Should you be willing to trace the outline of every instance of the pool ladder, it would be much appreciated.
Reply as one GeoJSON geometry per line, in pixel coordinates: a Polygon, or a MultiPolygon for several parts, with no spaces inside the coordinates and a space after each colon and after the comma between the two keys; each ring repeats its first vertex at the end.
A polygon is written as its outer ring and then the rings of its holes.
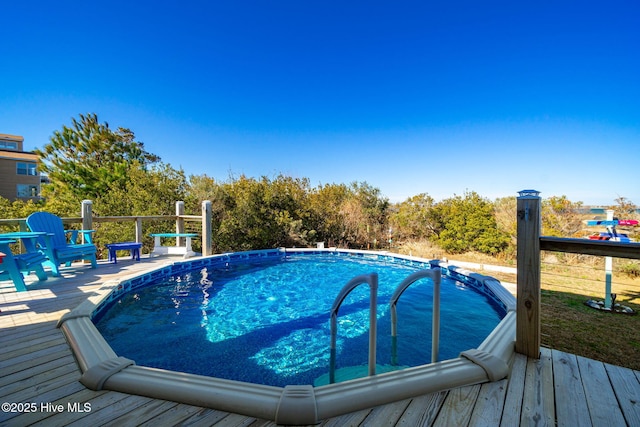
{"type": "Polygon", "coordinates": [[[368,360],[369,366],[368,373],[370,376],[375,375],[376,357],[376,334],[378,277],[377,272],[358,276],[350,280],[342,289],[334,301],[331,311],[331,348],[330,371],[329,382],[334,384],[335,380],[336,348],[337,340],[337,314],[341,304],[349,294],[352,291],[358,286],[365,283],[369,285],[370,289],[370,300],[369,321],[370,325],[369,332],[369,353],[368,360]]]}
{"type": "MultiPolygon", "coordinates": [[[[377,301],[378,279],[377,272],[354,277],[343,287],[334,301],[331,310],[331,346],[329,384],[335,383],[337,335],[337,316],[339,308],[349,294],[357,287],[362,284],[368,284],[370,289],[369,334],[368,376],[373,376],[376,372],[376,359],[377,301]]],[[[409,286],[422,278],[429,277],[433,280],[434,285],[433,294],[432,337],[432,363],[437,361],[439,349],[440,307],[440,294],[441,272],[440,267],[432,269],[421,270],[412,274],[402,281],[393,294],[390,301],[391,317],[392,351],[392,363],[397,365],[397,316],[396,307],[398,299],[409,286]]]]}
{"type": "Polygon", "coordinates": [[[397,366],[397,311],[396,306],[399,298],[408,287],[420,279],[428,277],[432,279],[433,283],[432,322],[432,342],[431,363],[437,362],[439,351],[440,321],[440,296],[441,274],[441,269],[438,267],[433,269],[420,270],[412,274],[402,281],[393,294],[390,300],[391,324],[392,354],[392,364],[397,366]]]}

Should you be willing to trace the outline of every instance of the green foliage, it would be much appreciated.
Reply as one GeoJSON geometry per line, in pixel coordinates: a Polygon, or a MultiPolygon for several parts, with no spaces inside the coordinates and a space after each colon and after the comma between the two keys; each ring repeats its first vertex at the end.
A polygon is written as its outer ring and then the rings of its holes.
{"type": "Polygon", "coordinates": [[[494,255],[505,249],[509,242],[509,236],[504,232],[499,230],[495,219],[491,202],[483,199],[475,192],[467,192],[464,197],[458,196],[443,200],[434,207],[437,242],[443,249],[451,253],[460,253],[468,251],[475,251],[487,254],[494,255]]]}
{"type": "Polygon", "coordinates": [[[219,186],[217,184],[214,178],[210,177],[205,174],[201,175],[190,175],[186,187],[185,207],[188,212],[199,212],[203,201],[211,201],[216,200],[219,186]]]}
{"type": "MultiPolygon", "coordinates": [[[[21,219],[25,218],[34,212],[42,210],[44,203],[41,201],[26,200],[26,201],[18,199],[13,202],[5,198],[0,196],[0,218],[7,219],[21,219]]],[[[10,225],[4,225],[0,224],[0,233],[20,231],[18,226],[10,225]]]]}
{"type": "Polygon", "coordinates": [[[433,221],[432,208],[434,205],[434,199],[426,193],[423,193],[409,198],[403,202],[396,205],[394,211],[390,216],[389,221],[391,226],[394,230],[394,234],[398,240],[412,240],[425,239],[433,236],[435,227],[433,221]]]}
{"type": "Polygon", "coordinates": [[[263,176],[260,180],[243,176],[220,185],[215,189],[211,189],[213,214],[214,244],[219,250],[243,250],[300,245],[306,245],[309,237],[303,226],[307,216],[304,210],[304,200],[308,191],[308,181],[304,179],[296,179],[280,175],[273,180],[263,176]]]}
{"type": "MultiPolygon", "coordinates": [[[[186,179],[183,172],[176,170],[165,164],[160,163],[147,169],[142,168],[136,161],[128,166],[126,173],[129,179],[120,186],[113,186],[93,200],[93,214],[100,216],[148,216],[175,215],[175,207],[176,201],[185,199],[186,193],[186,179]]],[[[106,223],[96,224],[96,242],[101,249],[105,244],[117,241],[128,241],[135,240],[135,227],[133,222],[128,221],[119,223],[106,223]]],[[[175,222],[169,221],[148,221],[143,224],[144,236],[144,245],[148,250],[153,245],[149,234],[153,233],[166,232],[175,228],[175,222]]]]}
{"type": "MultiPolygon", "coordinates": [[[[632,201],[625,197],[620,196],[615,199],[616,204],[608,208],[614,210],[614,214],[615,218],[626,220],[629,219],[640,219],[640,215],[637,210],[638,208],[632,201]]],[[[620,227],[620,231],[624,232],[631,238],[635,240],[640,240],[640,227],[620,227]]]]}
{"type": "Polygon", "coordinates": [[[516,254],[517,236],[517,200],[515,196],[496,199],[494,202],[494,214],[497,226],[499,230],[509,236],[509,244],[500,254],[502,258],[511,259],[515,258],[516,254]]]}
{"type": "MultiPolygon", "coordinates": [[[[200,214],[202,201],[211,202],[214,252],[269,248],[283,246],[313,246],[319,240],[331,246],[375,249],[388,246],[392,237],[394,245],[400,242],[429,239],[449,253],[475,251],[491,255],[511,256],[515,254],[516,232],[516,197],[509,197],[490,202],[472,191],[437,203],[425,192],[392,206],[379,190],[366,183],[326,184],[311,188],[308,179],[279,175],[274,178],[231,177],[227,182],[219,182],[205,175],[185,177],[184,172],[162,163],[158,157],[145,151],[143,144],[136,141],[133,132],[122,127],[113,132],[106,123],[101,124],[94,113],[72,120],[72,125],[54,133],[49,144],[36,151],[41,157],[41,171],[48,175],[51,183],[42,189],[47,202],[13,202],[0,198],[0,216],[4,218],[24,218],[34,211],[46,210],[61,216],[79,216],[81,200],[92,199],[94,216],[145,216],[174,215],[176,200],[184,200],[187,214],[200,214]]],[[[542,207],[543,234],[572,237],[581,231],[582,223],[578,209],[582,206],[562,196],[543,200],[542,207]]],[[[97,222],[96,241],[101,248],[105,242],[134,240],[135,229],[132,222],[97,222]]],[[[173,222],[144,221],[145,247],[151,247],[149,233],[173,230],[173,222]]],[[[635,205],[621,196],[615,208],[618,215],[636,218],[635,205]]]]}
{"type": "Polygon", "coordinates": [[[40,171],[49,177],[50,184],[43,186],[43,195],[50,198],[78,201],[85,199],[94,199],[115,186],[123,186],[128,179],[127,174],[129,165],[135,162],[144,167],[159,161],[158,157],[146,152],[142,143],[136,141],[133,132],[125,128],[120,128],[116,131],[111,130],[107,123],[100,124],[96,114],[81,115],[79,120],[72,118],[72,127],[63,126],[62,131],[55,131],[48,144],[34,151],[41,157],[40,171]]]}
{"type": "Polygon", "coordinates": [[[346,229],[344,222],[344,213],[342,208],[343,204],[347,201],[351,194],[347,186],[343,184],[326,184],[317,187],[311,190],[308,196],[308,204],[307,208],[309,220],[309,228],[314,231],[318,241],[323,241],[327,242],[329,246],[339,246],[345,241],[346,229]]]}
{"type": "Polygon", "coordinates": [[[258,179],[242,176],[219,183],[206,176],[191,176],[188,185],[188,206],[193,211],[199,211],[202,200],[210,200],[212,204],[212,222],[214,251],[244,250],[285,246],[313,246],[318,241],[324,241],[333,246],[362,247],[368,246],[382,235],[386,222],[388,202],[380,196],[379,190],[365,183],[331,184],[310,188],[308,180],[280,175],[272,179],[265,177],[258,179]]]}
{"type": "Polygon", "coordinates": [[[629,277],[634,279],[639,278],[640,278],[640,266],[637,262],[629,261],[628,261],[620,267],[621,272],[625,274],[629,277]]]}
{"type": "Polygon", "coordinates": [[[579,209],[581,208],[583,202],[572,202],[564,195],[560,197],[554,196],[543,200],[541,209],[542,223],[542,235],[564,237],[576,237],[583,228],[583,224],[579,209]]]}

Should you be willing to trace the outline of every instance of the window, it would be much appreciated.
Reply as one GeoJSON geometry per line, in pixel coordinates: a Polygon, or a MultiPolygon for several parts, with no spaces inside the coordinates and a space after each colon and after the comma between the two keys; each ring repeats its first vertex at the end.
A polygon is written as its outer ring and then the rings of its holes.
{"type": "Polygon", "coordinates": [[[21,162],[17,163],[17,174],[20,175],[28,175],[35,176],[37,175],[36,164],[37,163],[19,163],[21,162]]]}
{"type": "Polygon", "coordinates": [[[0,141],[0,149],[6,149],[17,150],[17,143],[13,142],[4,141],[0,141]]]}
{"type": "Polygon", "coordinates": [[[23,184],[17,184],[17,197],[24,198],[34,197],[38,197],[39,189],[37,185],[23,184]]]}

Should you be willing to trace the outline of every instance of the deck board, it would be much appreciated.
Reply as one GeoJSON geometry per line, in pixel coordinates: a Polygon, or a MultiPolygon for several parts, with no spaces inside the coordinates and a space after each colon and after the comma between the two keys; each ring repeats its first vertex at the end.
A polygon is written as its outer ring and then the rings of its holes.
{"type": "Polygon", "coordinates": [[[555,426],[555,406],[553,382],[553,372],[551,353],[545,349],[541,349],[541,354],[540,359],[528,359],[527,361],[522,408],[521,412],[520,425],[525,426],[555,426]]]}
{"type": "Polygon", "coordinates": [[[487,383],[482,385],[468,426],[496,426],[500,424],[502,412],[503,412],[508,382],[505,378],[504,380],[487,383]]]}
{"type": "Polygon", "coordinates": [[[553,358],[554,389],[557,405],[556,409],[557,413],[557,425],[560,427],[578,427],[583,426],[587,427],[592,425],[589,413],[586,397],[582,383],[576,356],[555,350],[551,353],[553,358]]]}
{"type": "Polygon", "coordinates": [[[622,425],[625,423],[621,408],[619,406],[612,386],[605,368],[603,364],[593,360],[578,356],[577,359],[580,370],[580,376],[584,387],[587,404],[592,424],[596,426],[600,425],[604,426],[609,425],[613,426],[622,425]]]}
{"type": "Polygon", "coordinates": [[[400,418],[396,425],[401,426],[428,426],[432,425],[436,418],[444,401],[447,397],[448,391],[443,391],[441,392],[433,393],[426,395],[413,398],[400,418]]]}
{"type": "MultiPolygon", "coordinates": [[[[16,293],[7,282],[0,282],[0,396],[4,402],[24,402],[60,404],[66,409],[59,413],[40,411],[20,414],[8,412],[0,412],[0,425],[13,426],[118,426],[125,425],[244,426],[258,427],[275,426],[274,422],[221,411],[110,391],[90,391],[79,383],[80,372],[62,333],[55,327],[59,317],[96,293],[103,282],[168,262],[161,259],[145,260],[140,263],[124,260],[115,265],[100,264],[96,270],[80,265],[63,270],[63,278],[53,278],[41,283],[28,283],[28,292],[16,293]],[[66,411],[68,405],[81,405],[90,404],[91,412],[66,411]]],[[[405,426],[462,425],[540,426],[549,425],[640,426],[640,372],[542,347],[540,360],[516,354],[509,377],[497,382],[458,388],[415,397],[321,421],[320,426],[405,426]]]]}
{"type": "Polygon", "coordinates": [[[640,426],[640,383],[638,375],[639,371],[634,372],[629,369],[608,364],[604,364],[605,368],[609,376],[613,388],[617,398],[618,403],[623,413],[627,425],[632,426],[640,426]]]}
{"type": "Polygon", "coordinates": [[[436,426],[457,426],[468,425],[474,408],[481,389],[480,385],[469,386],[461,387],[450,390],[433,425],[436,426]]]}
{"type": "Polygon", "coordinates": [[[515,354],[507,386],[507,392],[503,407],[509,409],[503,412],[500,422],[500,427],[509,427],[519,425],[521,416],[527,365],[527,357],[521,354],[515,354]]]}

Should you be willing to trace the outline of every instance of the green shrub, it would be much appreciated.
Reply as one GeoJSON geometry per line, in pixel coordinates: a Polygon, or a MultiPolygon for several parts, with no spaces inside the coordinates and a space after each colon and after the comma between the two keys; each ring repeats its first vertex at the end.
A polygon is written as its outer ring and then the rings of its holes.
{"type": "Polygon", "coordinates": [[[621,266],[620,270],[629,277],[634,279],[640,277],[640,266],[638,263],[634,262],[627,262],[627,263],[621,266]]]}

